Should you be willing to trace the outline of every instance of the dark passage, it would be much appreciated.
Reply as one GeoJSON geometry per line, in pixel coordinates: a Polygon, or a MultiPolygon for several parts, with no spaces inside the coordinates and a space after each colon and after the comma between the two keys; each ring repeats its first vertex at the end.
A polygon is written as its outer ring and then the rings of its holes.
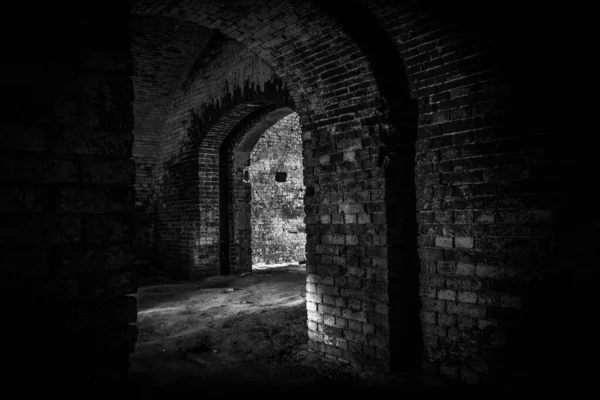
{"type": "Polygon", "coordinates": [[[588,131],[578,129],[577,92],[586,76],[570,26],[577,4],[563,6],[426,1],[188,1],[135,0],[92,2],[64,1],[32,7],[26,4],[3,5],[0,128],[0,282],[4,315],[0,329],[5,348],[6,381],[21,388],[72,389],[85,385],[120,396],[117,386],[159,397],[207,386],[228,392],[229,377],[242,389],[291,388],[306,396],[325,391],[433,395],[471,394],[475,397],[539,398],[547,392],[571,395],[590,370],[596,343],[593,270],[595,265],[594,145],[588,131]]]}

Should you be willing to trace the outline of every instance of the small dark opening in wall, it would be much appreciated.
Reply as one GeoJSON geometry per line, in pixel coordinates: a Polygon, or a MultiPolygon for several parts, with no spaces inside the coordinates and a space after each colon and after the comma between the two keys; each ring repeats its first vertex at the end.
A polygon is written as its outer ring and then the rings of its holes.
{"type": "Polygon", "coordinates": [[[250,177],[248,169],[244,169],[243,174],[243,181],[246,182],[250,182],[250,177]]]}
{"type": "Polygon", "coordinates": [[[275,177],[276,182],[286,182],[287,178],[287,172],[276,172],[275,177]]]}

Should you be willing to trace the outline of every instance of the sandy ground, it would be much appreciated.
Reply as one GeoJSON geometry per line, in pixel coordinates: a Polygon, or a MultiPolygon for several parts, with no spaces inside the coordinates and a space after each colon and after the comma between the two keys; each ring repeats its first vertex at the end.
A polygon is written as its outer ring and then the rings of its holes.
{"type": "Polygon", "coordinates": [[[274,266],[256,265],[251,274],[212,277],[192,282],[146,282],[141,285],[138,295],[138,321],[139,335],[135,351],[131,357],[131,373],[140,398],[172,398],[177,395],[208,393],[219,395],[281,393],[288,397],[312,397],[316,395],[335,395],[347,398],[365,398],[378,394],[404,395],[403,398],[437,398],[450,395],[438,380],[416,380],[405,376],[385,377],[359,372],[350,365],[327,359],[307,351],[307,335],[305,297],[305,265],[283,264],[274,266]]]}
{"type": "Polygon", "coordinates": [[[252,273],[241,276],[217,276],[194,282],[146,284],[140,288],[138,295],[139,306],[138,321],[139,335],[135,351],[131,358],[131,372],[151,381],[154,387],[175,390],[184,386],[224,385],[304,388],[308,385],[334,383],[348,385],[358,385],[360,374],[350,366],[324,359],[306,351],[307,337],[305,295],[305,277],[304,265],[285,265],[271,266],[256,265],[252,273]]]}

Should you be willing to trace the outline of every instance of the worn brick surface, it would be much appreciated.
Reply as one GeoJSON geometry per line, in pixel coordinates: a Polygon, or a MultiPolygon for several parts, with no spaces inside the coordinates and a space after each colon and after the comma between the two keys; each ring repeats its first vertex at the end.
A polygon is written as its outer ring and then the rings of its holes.
{"type": "MultiPolygon", "coordinates": [[[[517,353],[528,346],[533,349],[544,346],[530,337],[526,345],[511,335],[518,330],[523,339],[530,324],[522,320],[527,315],[543,313],[541,304],[527,306],[525,298],[548,289],[568,271],[554,264],[544,254],[543,235],[531,230],[538,223],[550,225],[556,216],[545,199],[549,190],[532,176],[542,177],[532,147],[538,147],[537,154],[551,151],[552,135],[561,133],[554,127],[546,127],[547,136],[532,137],[526,131],[536,124],[525,110],[514,107],[515,92],[528,92],[527,85],[510,80],[513,63],[529,50],[511,44],[510,37],[498,24],[502,16],[469,17],[476,9],[445,7],[430,7],[363,1],[395,41],[406,68],[412,97],[418,101],[419,108],[416,164],[417,200],[421,268],[420,291],[424,311],[421,316],[425,340],[425,358],[436,361],[443,375],[472,384],[481,383],[494,367],[495,379],[514,379],[521,369],[504,369],[503,363],[515,362],[517,353]],[[545,276],[548,284],[528,282],[532,274],[545,276]],[[482,335],[474,334],[473,323],[483,327],[482,335]],[[450,330],[433,327],[458,326],[450,330]]],[[[564,308],[558,312],[564,318],[564,308]]]]}
{"type": "Polygon", "coordinates": [[[302,143],[298,118],[295,113],[285,117],[263,133],[251,153],[249,170],[252,194],[251,205],[252,243],[252,263],[268,263],[295,262],[305,260],[305,251],[306,241],[304,221],[304,194],[302,158],[302,143]],[[276,173],[286,173],[285,181],[280,182],[276,180],[276,173]]]}

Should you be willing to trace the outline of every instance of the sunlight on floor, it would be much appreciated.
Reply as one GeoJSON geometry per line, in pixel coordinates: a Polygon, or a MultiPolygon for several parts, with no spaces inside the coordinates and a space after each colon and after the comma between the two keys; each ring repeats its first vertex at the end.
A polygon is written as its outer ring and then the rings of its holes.
{"type": "Polygon", "coordinates": [[[298,382],[319,378],[324,375],[339,374],[354,379],[337,364],[330,361],[317,359],[315,355],[307,351],[307,313],[305,303],[305,265],[287,263],[267,266],[260,265],[251,272],[240,276],[216,276],[197,281],[174,284],[159,284],[139,288],[138,338],[136,349],[131,358],[131,370],[136,373],[151,374],[159,384],[171,382],[183,376],[214,380],[225,379],[229,382],[250,379],[298,382]]]}

